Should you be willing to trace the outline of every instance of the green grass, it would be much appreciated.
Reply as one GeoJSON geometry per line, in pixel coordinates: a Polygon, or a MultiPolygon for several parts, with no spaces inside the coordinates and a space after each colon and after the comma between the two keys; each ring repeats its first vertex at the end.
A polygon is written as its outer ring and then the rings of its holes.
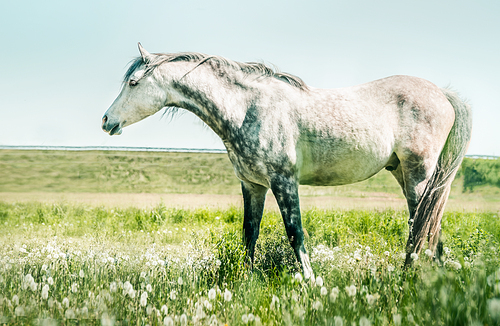
{"type": "Polygon", "coordinates": [[[340,325],[384,325],[494,325],[500,323],[500,220],[497,213],[446,213],[443,219],[443,236],[447,254],[444,268],[438,266],[422,253],[412,269],[406,272],[401,269],[403,250],[407,235],[407,212],[394,210],[366,211],[310,210],[303,213],[304,226],[308,234],[306,242],[316,276],[322,276],[316,282],[296,280],[298,267],[286,239],[281,218],[274,212],[267,212],[264,217],[253,272],[244,265],[244,250],[241,245],[242,210],[235,208],[224,210],[187,210],[169,209],[161,205],[149,210],[94,207],[70,204],[0,204],[0,323],[17,324],[94,324],[145,325],[170,324],[170,317],[176,326],[186,320],[188,324],[269,325],[340,325]]]}

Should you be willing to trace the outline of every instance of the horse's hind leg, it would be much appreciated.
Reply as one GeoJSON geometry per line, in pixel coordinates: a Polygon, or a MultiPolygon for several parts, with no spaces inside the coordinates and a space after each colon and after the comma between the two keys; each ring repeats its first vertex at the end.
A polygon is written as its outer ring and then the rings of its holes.
{"type": "Polygon", "coordinates": [[[262,217],[266,195],[268,188],[259,185],[246,182],[242,182],[242,190],[244,202],[244,210],[243,235],[246,248],[246,259],[248,264],[252,265],[254,260],[254,254],[255,246],[259,233],[260,225],[262,217]]]}
{"type": "Polygon", "coordinates": [[[304,278],[309,279],[310,277],[314,277],[307,252],[304,246],[304,235],[301,222],[301,217],[298,190],[298,182],[292,177],[287,177],[280,175],[276,175],[271,180],[271,188],[279,206],[286,230],[289,241],[303,270],[304,278]]]}
{"type": "Polygon", "coordinates": [[[430,209],[423,209],[429,204],[429,195],[426,187],[433,174],[436,167],[438,153],[432,157],[423,157],[415,155],[411,155],[402,160],[401,163],[396,170],[392,172],[402,187],[407,201],[410,216],[409,221],[409,235],[406,248],[407,254],[405,265],[410,265],[412,262],[411,254],[420,252],[427,240],[432,238],[430,249],[434,252],[438,243],[440,233],[435,231],[440,230],[440,225],[443,209],[439,203],[430,209]]]}

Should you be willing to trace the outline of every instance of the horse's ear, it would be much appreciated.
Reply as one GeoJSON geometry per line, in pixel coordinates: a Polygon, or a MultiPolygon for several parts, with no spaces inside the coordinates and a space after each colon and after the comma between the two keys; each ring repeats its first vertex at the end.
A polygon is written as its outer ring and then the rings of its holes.
{"type": "Polygon", "coordinates": [[[146,50],[142,47],[141,43],[139,41],[138,46],[139,50],[144,63],[148,64],[151,60],[152,55],[146,50]]]}

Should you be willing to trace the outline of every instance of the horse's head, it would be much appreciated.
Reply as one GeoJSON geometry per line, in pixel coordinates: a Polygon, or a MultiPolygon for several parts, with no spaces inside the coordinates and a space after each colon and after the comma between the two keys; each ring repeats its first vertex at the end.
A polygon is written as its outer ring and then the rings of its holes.
{"type": "Polygon", "coordinates": [[[133,62],[125,76],[122,90],[109,109],[107,110],[102,119],[102,129],[111,135],[121,134],[123,127],[130,125],[154,114],[166,106],[167,97],[167,93],[161,86],[161,84],[153,70],[149,69],[149,63],[155,61],[156,55],[148,52],[139,44],[139,50],[141,55],[133,62]]]}

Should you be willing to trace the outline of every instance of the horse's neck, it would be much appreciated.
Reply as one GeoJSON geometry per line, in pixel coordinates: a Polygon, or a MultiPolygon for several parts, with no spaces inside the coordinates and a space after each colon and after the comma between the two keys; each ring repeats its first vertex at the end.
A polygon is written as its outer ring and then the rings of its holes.
{"type": "Polygon", "coordinates": [[[190,76],[191,78],[174,82],[171,86],[181,95],[179,101],[175,105],[190,111],[196,115],[202,120],[224,140],[228,140],[234,129],[241,125],[244,119],[247,107],[246,98],[241,89],[231,85],[224,85],[219,78],[212,77],[196,78],[196,76],[190,76]]]}

